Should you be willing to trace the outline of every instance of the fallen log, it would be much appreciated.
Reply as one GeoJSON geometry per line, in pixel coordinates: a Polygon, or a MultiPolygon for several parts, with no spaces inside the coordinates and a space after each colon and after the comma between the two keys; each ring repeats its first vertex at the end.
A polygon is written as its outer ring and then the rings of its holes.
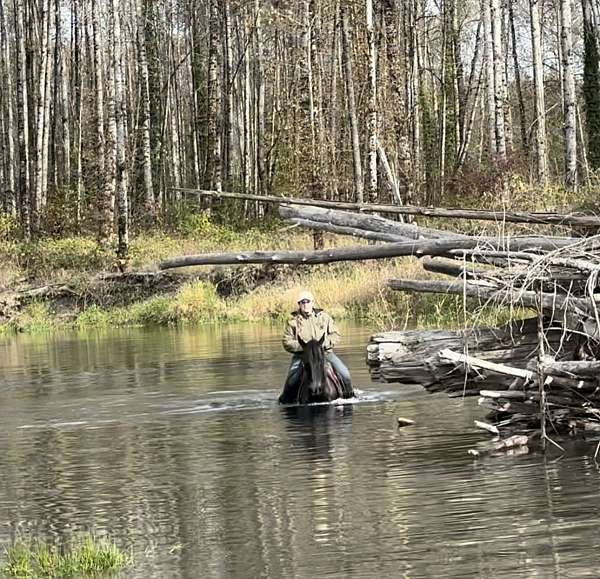
{"type": "Polygon", "coordinates": [[[417,240],[406,242],[389,243],[377,246],[358,246],[310,251],[265,251],[226,253],[211,253],[185,256],[164,260],[157,265],[160,270],[201,265],[260,263],[283,264],[320,264],[344,261],[379,259],[406,256],[421,256],[425,255],[444,256],[449,250],[459,248],[473,248],[483,244],[489,247],[509,250],[552,250],[558,247],[568,247],[575,241],[571,238],[549,239],[538,237],[517,237],[507,240],[500,238],[471,238],[427,240],[417,240]]]}
{"type": "MultiPolygon", "coordinates": [[[[418,331],[414,330],[378,333],[371,336],[367,349],[367,363],[373,380],[410,385],[420,385],[431,392],[460,392],[472,390],[478,394],[481,388],[507,390],[513,382],[513,376],[500,374],[486,369],[469,368],[467,375],[463,366],[459,367],[453,362],[441,359],[438,354],[442,350],[465,351],[482,360],[510,366],[526,370],[529,360],[534,357],[537,347],[537,320],[530,319],[511,323],[499,328],[475,328],[454,331],[444,330],[418,331]],[[479,389],[474,388],[479,383],[479,389]]],[[[577,338],[571,335],[564,338],[561,328],[547,329],[548,349],[563,356],[572,355],[577,346],[577,338]]]]}
{"type": "Polygon", "coordinates": [[[547,225],[588,227],[592,228],[600,226],[600,217],[587,215],[583,216],[574,214],[560,214],[552,212],[526,212],[504,211],[491,211],[456,208],[427,207],[406,205],[372,204],[364,204],[300,198],[285,196],[277,196],[259,195],[186,188],[171,188],[174,191],[201,196],[258,201],[262,203],[290,203],[340,209],[340,210],[424,216],[429,217],[440,217],[456,219],[476,220],[547,225]]]}
{"type": "Polygon", "coordinates": [[[456,363],[464,364],[471,367],[477,368],[481,368],[505,375],[522,378],[528,382],[534,377],[533,371],[510,367],[504,364],[500,364],[481,359],[474,356],[455,352],[449,349],[444,349],[438,354],[441,359],[450,361],[456,363]]]}
{"type": "Polygon", "coordinates": [[[600,361],[551,361],[547,359],[543,361],[543,369],[546,374],[559,377],[568,378],[576,377],[580,379],[596,379],[600,378],[600,361]]]}
{"type": "MultiPolygon", "coordinates": [[[[482,285],[461,280],[451,282],[440,280],[417,280],[389,279],[388,284],[391,289],[399,291],[415,291],[423,293],[438,293],[464,296],[498,304],[511,304],[515,306],[534,308],[540,307],[550,311],[556,311],[568,309],[576,311],[582,315],[593,316],[593,303],[588,299],[578,298],[562,294],[541,293],[529,290],[502,288],[491,285],[482,285]]],[[[594,303],[600,303],[600,296],[594,296],[594,303]]]]}
{"type": "Polygon", "coordinates": [[[477,427],[490,433],[498,437],[500,433],[497,427],[497,426],[482,421],[476,420],[474,422],[476,427],[477,427]]]}
{"type": "Polygon", "coordinates": [[[477,449],[469,449],[468,454],[478,457],[484,454],[497,452],[519,448],[527,447],[530,442],[530,438],[525,435],[515,435],[503,440],[493,443],[485,448],[477,449]]]}
{"type": "Polygon", "coordinates": [[[290,219],[294,224],[308,229],[349,236],[377,241],[390,242],[408,242],[412,239],[391,233],[386,233],[366,230],[347,226],[333,225],[329,223],[325,223],[303,219],[295,219],[290,219]]]}
{"type": "Polygon", "coordinates": [[[457,278],[474,279],[486,278],[497,270],[491,269],[487,269],[475,267],[473,263],[469,261],[459,260],[455,260],[439,257],[432,257],[426,256],[421,259],[421,263],[424,270],[435,273],[439,273],[457,278]]]}
{"type": "Polygon", "coordinates": [[[301,220],[307,220],[321,223],[323,227],[327,225],[345,227],[389,234],[410,239],[434,239],[465,238],[469,237],[454,232],[421,227],[414,224],[402,223],[374,215],[366,215],[359,213],[329,209],[318,207],[294,205],[280,205],[279,210],[279,215],[285,219],[294,221],[301,220]]]}

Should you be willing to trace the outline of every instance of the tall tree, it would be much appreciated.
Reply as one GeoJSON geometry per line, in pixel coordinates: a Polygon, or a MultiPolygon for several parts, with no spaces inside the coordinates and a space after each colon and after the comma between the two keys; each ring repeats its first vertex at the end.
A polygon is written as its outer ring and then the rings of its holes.
{"type": "Polygon", "coordinates": [[[542,38],[540,20],[540,16],[541,4],[540,0],[529,0],[530,11],[534,82],[535,98],[534,103],[535,107],[535,124],[536,146],[535,150],[537,166],[537,181],[543,186],[545,186],[548,178],[546,135],[546,120],[544,76],[542,53],[542,38]]]}
{"type": "Polygon", "coordinates": [[[16,61],[17,123],[19,150],[18,160],[19,170],[19,175],[17,193],[17,201],[21,216],[21,222],[25,239],[30,239],[32,234],[31,225],[31,208],[29,162],[29,101],[27,77],[27,58],[25,46],[24,5],[23,0],[14,0],[15,30],[15,35],[17,47],[16,61]]]}
{"type": "Polygon", "coordinates": [[[5,142],[3,157],[4,177],[4,191],[0,191],[4,196],[4,210],[13,216],[16,216],[15,183],[15,149],[13,100],[13,82],[11,66],[11,54],[9,44],[9,38],[7,32],[4,0],[0,0],[0,53],[2,57],[2,62],[0,66],[0,76],[3,88],[1,100],[3,106],[0,110],[0,114],[5,120],[5,128],[3,135],[5,142]]]}
{"type": "Polygon", "coordinates": [[[111,0],[113,27],[113,41],[114,45],[112,63],[113,71],[116,138],[115,147],[115,169],[117,216],[117,235],[118,239],[117,256],[121,269],[125,266],[128,258],[129,242],[129,219],[128,178],[125,137],[126,133],[126,117],[124,91],[124,54],[122,41],[121,18],[119,10],[120,4],[119,0],[111,0]]]}
{"type": "Polygon", "coordinates": [[[368,142],[368,155],[369,163],[368,182],[369,202],[374,203],[378,201],[377,149],[378,137],[378,115],[377,92],[377,50],[374,27],[373,0],[366,0],[366,25],[368,56],[369,100],[367,120],[368,142]]]}
{"type": "Polygon", "coordinates": [[[219,51],[221,32],[220,27],[219,0],[210,0],[209,31],[208,91],[208,123],[207,158],[204,181],[206,188],[220,191],[222,187],[221,130],[221,97],[219,61],[219,51]]]}
{"type": "Polygon", "coordinates": [[[576,111],[576,94],[573,64],[572,19],[571,0],[560,0],[560,22],[562,57],[563,87],[564,117],[565,161],[565,184],[568,189],[575,190],[577,186],[576,111]]]}
{"type": "Polygon", "coordinates": [[[340,12],[342,31],[342,59],[344,71],[344,80],[346,88],[346,96],[348,116],[351,137],[354,181],[354,188],[356,201],[361,204],[364,200],[364,179],[363,174],[357,111],[354,84],[354,79],[352,57],[352,49],[350,31],[349,17],[347,0],[341,0],[340,12]]]}
{"type": "Polygon", "coordinates": [[[140,123],[141,135],[141,148],[144,200],[145,207],[149,218],[153,218],[155,211],[155,202],[153,186],[151,141],[150,137],[151,129],[150,98],[149,72],[146,45],[146,21],[144,13],[143,0],[136,0],[136,5],[138,16],[137,38],[138,42],[138,61],[141,89],[141,119],[140,123]]]}

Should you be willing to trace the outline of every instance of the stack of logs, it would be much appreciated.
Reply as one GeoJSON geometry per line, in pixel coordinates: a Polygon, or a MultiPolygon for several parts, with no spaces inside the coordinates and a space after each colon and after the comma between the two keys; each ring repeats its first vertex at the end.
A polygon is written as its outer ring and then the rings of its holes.
{"type": "Polygon", "coordinates": [[[572,237],[564,234],[576,226],[579,235],[586,228],[600,226],[600,221],[597,217],[549,214],[499,214],[495,212],[478,212],[453,216],[492,221],[491,233],[472,235],[423,227],[364,213],[335,208],[336,203],[328,202],[326,207],[289,204],[280,204],[280,215],[298,226],[377,241],[384,243],[309,251],[247,252],[185,256],[161,262],[161,269],[193,265],[258,263],[319,264],[341,261],[414,256],[420,258],[424,269],[453,279],[389,279],[389,287],[394,290],[453,294],[488,304],[531,310],[535,317],[497,329],[466,329],[459,332],[439,331],[427,332],[411,331],[374,334],[368,346],[368,362],[374,380],[424,386],[430,392],[447,392],[454,396],[478,395],[481,405],[490,410],[495,423],[489,429],[499,428],[501,434],[538,432],[544,440],[578,430],[600,430],[600,317],[597,307],[600,297],[597,292],[600,269],[600,236],[572,237]],[[534,224],[536,235],[516,235],[506,222],[534,224]],[[558,236],[540,228],[562,226],[558,236]]]}

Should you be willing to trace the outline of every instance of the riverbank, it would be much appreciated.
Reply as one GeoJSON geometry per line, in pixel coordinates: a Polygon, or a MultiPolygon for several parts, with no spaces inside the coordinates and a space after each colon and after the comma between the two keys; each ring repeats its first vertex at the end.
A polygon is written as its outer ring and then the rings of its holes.
{"type": "MultiPolygon", "coordinates": [[[[461,297],[410,294],[395,292],[386,287],[386,280],[393,277],[425,279],[435,276],[423,271],[416,259],[408,258],[381,261],[340,263],[318,266],[255,266],[190,268],[176,273],[156,271],[155,262],[177,255],[225,250],[310,249],[314,241],[311,234],[275,224],[270,229],[237,231],[200,219],[190,230],[173,234],[140,235],[131,240],[131,260],[126,274],[116,273],[113,249],[100,250],[91,237],[41,240],[33,245],[4,240],[0,248],[0,332],[50,332],[55,329],[74,328],[83,330],[100,327],[167,325],[171,326],[246,321],[280,321],[287,316],[300,289],[311,288],[318,298],[319,305],[338,318],[353,318],[369,323],[375,329],[442,326],[449,327],[470,323],[502,323],[508,313],[498,308],[482,308],[471,302],[465,313],[461,297]]],[[[357,240],[326,235],[326,246],[349,245],[357,240]]]]}

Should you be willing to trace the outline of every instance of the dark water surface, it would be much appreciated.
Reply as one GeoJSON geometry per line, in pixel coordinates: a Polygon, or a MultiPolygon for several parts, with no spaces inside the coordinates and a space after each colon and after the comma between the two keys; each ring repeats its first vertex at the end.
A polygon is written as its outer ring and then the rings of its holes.
{"type": "Polygon", "coordinates": [[[134,552],[135,567],[122,573],[122,577],[148,578],[245,577],[600,577],[600,469],[593,459],[595,443],[582,444],[561,457],[557,452],[472,459],[466,451],[487,437],[473,427],[473,419],[483,417],[474,400],[462,402],[370,382],[363,358],[369,329],[345,327],[345,346],[339,350],[363,393],[356,405],[283,409],[275,403],[290,358],[280,349],[279,328],[249,325],[187,330],[145,330],[51,337],[17,337],[0,342],[0,545],[7,545],[17,533],[61,541],[86,530],[109,535],[134,552]],[[417,420],[416,427],[396,429],[397,415],[417,420]]]}

